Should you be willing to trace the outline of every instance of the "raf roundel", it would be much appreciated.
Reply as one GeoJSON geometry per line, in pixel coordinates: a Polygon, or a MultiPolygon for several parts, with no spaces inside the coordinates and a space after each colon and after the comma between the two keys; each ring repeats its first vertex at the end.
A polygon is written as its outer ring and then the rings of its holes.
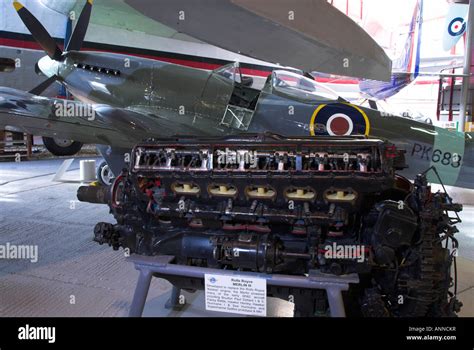
{"type": "Polygon", "coordinates": [[[451,36],[458,36],[463,34],[466,28],[466,23],[462,17],[458,17],[453,19],[450,23],[448,27],[448,31],[451,36]]]}
{"type": "Polygon", "coordinates": [[[369,119],[364,111],[358,107],[347,103],[337,103],[335,104],[325,104],[318,106],[318,107],[313,114],[310,124],[310,132],[312,136],[323,135],[338,136],[361,135],[369,136],[370,126],[369,119]]]}

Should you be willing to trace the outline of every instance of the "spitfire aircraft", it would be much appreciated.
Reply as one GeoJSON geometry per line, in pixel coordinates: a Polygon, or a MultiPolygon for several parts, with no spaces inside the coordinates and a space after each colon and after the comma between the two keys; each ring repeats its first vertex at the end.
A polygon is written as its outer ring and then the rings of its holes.
{"type": "MultiPolygon", "coordinates": [[[[444,184],[474,189],[474,135],[448,131],[441,128],[351,104],[317,82],[308,74],[299,74],[289,70],[277,69],[269,76],[262,90],[251,88],[251,79],[242,76],[237,62],[210,72],[172,64],[118,54],[90,53],[80,51],[87,29],[92,9],[92,0],[88,0],[83,10],[70,40],[63,51],[34,16],[17,1],[14,5],[24,23],[47,54],[38,63],[38,69],[49,78],[30,93],[4,87],[0,88],[0,125],[14,130],[42,136],[67,138],[86,143],[99,144],[98,148],[115,174],[119,174],[124,166],[131,148],[140,141],[156,137],[169,137],[177,135],[220,136],[244,133],[258,133],[269,132],[287,136],[329,135],[338,136],[359,135],[387,139],[406,152],[407,168],[404,174],[411,178],[435,165],[444,184]],[[47,86],[56,81],[64,85],[78,101],[62,101],[38,96],[47,86]]],[[[437,182],[435,176],[431,180],[437,182]]]]}

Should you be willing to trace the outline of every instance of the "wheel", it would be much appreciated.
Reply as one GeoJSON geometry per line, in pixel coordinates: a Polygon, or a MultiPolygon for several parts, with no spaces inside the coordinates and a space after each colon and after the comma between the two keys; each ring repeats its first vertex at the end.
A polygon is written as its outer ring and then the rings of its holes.
{"type": "Polygon", "coordinates": [[[99,165],[97,169],[97,173],[96,173],[98,181],[102,184],[106,186],[111,186],[115,177],[110,168],[108,164],[104,161],[99,165]]]}
{"type": "Polygon", "coordinates": [[[71,156],[76,154],[82,149],[83,143],[71,140],[60,139],[45,137],[43,137],[43,143],[47,150],[51,153],[56,156],[71,156]]]}

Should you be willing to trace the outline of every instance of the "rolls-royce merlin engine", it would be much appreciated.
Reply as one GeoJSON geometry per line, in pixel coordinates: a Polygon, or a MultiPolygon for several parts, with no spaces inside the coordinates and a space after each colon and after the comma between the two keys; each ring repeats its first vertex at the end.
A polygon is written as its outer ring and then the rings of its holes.
{"type": "MultiPolygon", "coordinates": [[[[287,138],[267,134],[229,137],[221,139],[183,138],[152,140],[136,146],[133,150],[129,168],[124,170],[111,187],[80,187],[78,194],[79,200],[94,203],[108,203],[117,224],[100,223],[95,226],[95,239],[98,243],[126,249],[131,253],[145,255],[173,255],[176,264],[270,274],[305,275],[312,271],[333,275],[359,274],[360,283],[343,295],[350,315],[365,316],[404,316],[455,315],[461,306],[451,290],[456,280],[450,275],[457,245],[454,235],[462,206],[454,204],[445,192],[432,193],[425,174],[420,174],[413,183],[395,172],[405,167],[404,154],[388,142],[360,137],[287,138]]],[[[304,315],[324,315],[328,307],[324,293],[316,293],[304,315]]]]}

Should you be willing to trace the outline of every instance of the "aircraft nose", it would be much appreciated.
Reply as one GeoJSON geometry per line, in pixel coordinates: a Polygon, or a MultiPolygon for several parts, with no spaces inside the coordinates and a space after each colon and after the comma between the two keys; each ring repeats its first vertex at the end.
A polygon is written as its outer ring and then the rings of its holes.
{"type": "Polygon", "coordinates": [[[49,78],[58,74],[59,62],[56,61],[47,56],[43,56],[38,62],[38,67],[41,72],[46,76],[49,78]]]}

